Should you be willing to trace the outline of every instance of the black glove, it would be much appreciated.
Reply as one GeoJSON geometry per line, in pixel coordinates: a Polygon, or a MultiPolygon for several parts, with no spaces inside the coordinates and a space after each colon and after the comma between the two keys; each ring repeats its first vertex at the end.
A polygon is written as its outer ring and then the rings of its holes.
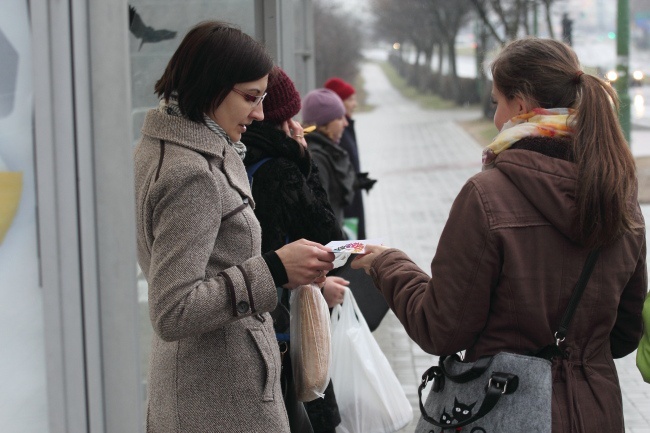
{"type": "Polygon", "coordinates": [[[368,177],[369,172],[361,172],[357,173],[355,185],[355,189],[362,189],[368,191],[372,188],[377,181],[376,179],[372,179],[368,177]]]}

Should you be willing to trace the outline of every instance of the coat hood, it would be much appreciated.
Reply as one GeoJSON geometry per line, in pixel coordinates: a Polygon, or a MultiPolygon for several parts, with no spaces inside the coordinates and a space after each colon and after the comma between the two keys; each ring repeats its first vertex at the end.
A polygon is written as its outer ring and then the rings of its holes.
{"type": "Polygon", "coordinates": [[[577,183],[577,166],[573,162],[544,154],[535,151],[512,148],[499,154],[494,167],[507,176],[521,193],[546,219],[564,235],[575,242],[577,238],[576,226],[577,218],[575,195],[577,183]]]}

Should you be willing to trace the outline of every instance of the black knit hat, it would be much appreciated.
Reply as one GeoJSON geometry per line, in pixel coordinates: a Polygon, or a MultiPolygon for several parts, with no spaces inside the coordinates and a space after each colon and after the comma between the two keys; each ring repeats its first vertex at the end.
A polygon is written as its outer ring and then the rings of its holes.
{"type": "Polygon", "coordinates": [[[301,110],[301,98],[293,82],[282,69],[276,66],[269,75],[269,82],[267,88],[267,95],[263,102],[264,121],[279,124],[294,117],[301,110]]]}

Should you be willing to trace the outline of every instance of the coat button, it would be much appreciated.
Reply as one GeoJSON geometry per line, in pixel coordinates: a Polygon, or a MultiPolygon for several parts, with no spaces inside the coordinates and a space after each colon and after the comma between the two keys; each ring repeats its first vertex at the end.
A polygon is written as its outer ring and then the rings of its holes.
{"type": "Polygon", "coordinates": [[[249,308],[249,304],[245,301],[240,301],[237,305],[237,311],[242,314],[248,312],[250,307],[249,308]]]}

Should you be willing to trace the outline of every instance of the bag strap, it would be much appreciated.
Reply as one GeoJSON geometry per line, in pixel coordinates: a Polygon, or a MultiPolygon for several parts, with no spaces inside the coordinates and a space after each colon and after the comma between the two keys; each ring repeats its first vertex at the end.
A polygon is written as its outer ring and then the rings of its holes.
{"type": "Polygon", "coordinates": [[[575,286],[566,309],[563,315],[557,330],[554,334],[555,342],[544,347],[531,355],[551,361],[556,358],[560,358],[566,356],[566,352],[559,347],[560,343],[564,340],[568,332],[568,328],[570,324],[578,304],[584,292],[584,290],[595,266],[600,250],[596,249],[591,251],[586,260],[581,273],[575,286]]]}
{"type": "MultiPolygon", "coordinates": [[[[455,375],[448,372],[444,364],[446,356],[441,356],[439,360],[439,367],[443,375],[450,380],[456,383],[466,383],[480,377],[485,372],[492,362],[493,356],[484,356],[479,358],[470,369],[462,373],[455,375]]],[[[453,355],[457,361],[461,361],[458,355],[453,355]]]]}
{"type": "Polygon", "coordinates": [[[418,389],[420,411],[423,417],[427,422],[443,429],[453,429],[465,426],[474,422],[485,416],[495,407],[502,395],[511,394],[515,392],[518,386],[518,376],[509,373],[493,372],[488,382],[486,389],[486,394],[478,411],[468,419],[454,424],[443,424],[429,416],[426,411],[422,402],[422,391],[426,386],[431,376],[435,377],[443,374],[438,366],[434,366],[427,370],[423,376],[423,380],[418,389]]]}
{"type": "Polygon", "coordinates": [[[582,296],[587,283],[591,275],[600,252],[600,249],[593,249],[587,257],[580,276],[575,286],[568,305],[559,325],[558,330],[554,335],[556,339],[556,345],[563,341],[567,335],[568,329],[578,304],[582,296]]]}

